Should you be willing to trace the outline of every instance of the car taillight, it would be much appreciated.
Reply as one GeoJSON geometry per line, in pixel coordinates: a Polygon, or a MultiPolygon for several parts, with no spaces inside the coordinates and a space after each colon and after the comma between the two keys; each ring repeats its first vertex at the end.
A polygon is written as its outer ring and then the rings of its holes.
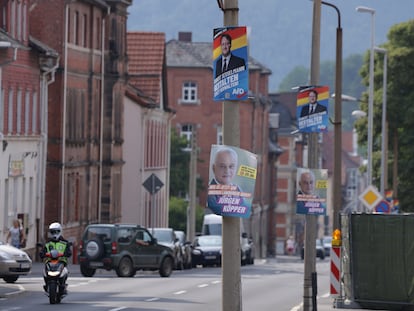
{"type": "Polygon", "coordinates": [[[117,244],[116,242],[112,242],[111,247],[112,254],[117,254],[117,244]]]}

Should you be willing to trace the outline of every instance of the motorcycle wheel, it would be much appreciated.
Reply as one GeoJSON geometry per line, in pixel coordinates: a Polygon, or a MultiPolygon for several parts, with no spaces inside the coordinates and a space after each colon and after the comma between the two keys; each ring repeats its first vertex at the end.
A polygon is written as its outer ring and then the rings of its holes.
{"type": "Polygon", "coordinates": [[[55,304],[60,303],[60,297],[57,288],[57,283],[55,282],[50,282],[48,285],[49,296],[49,300],[50,304],[55,304]]]}

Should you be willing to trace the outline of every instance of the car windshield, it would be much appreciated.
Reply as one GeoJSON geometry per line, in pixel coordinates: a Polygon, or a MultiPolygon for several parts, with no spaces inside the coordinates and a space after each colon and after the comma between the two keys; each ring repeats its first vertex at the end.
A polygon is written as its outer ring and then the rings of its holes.
{"type": "Polygon", "coordinates": [[[185,235],[183,231],[175,231],[175,234],[178,239],[179,239],[180,243],[184,244],[185,242],[185,235]]]}
{"type": "Polygon", "coordinates": [[[171,231],[167,230],[163,230],[155,229],[154,230],[150,230],[150,231],[153,235],[159,242],[171,242],[172,240],[171,235],[171,231]]]}
{"type": "Polygon", "coordinates": [[[202,236],[204,237],[199,237],[197,243],[198,246],[221,246],[222,242],[221,237],[209,236],[202,236]]]}
{"type": "Polygon", "coordinates": [[[332,242],[332,237],[326,236],[328,237],[324,237],[323,239],[323,243],[326,244],[331,244],[332,242]]]}
{"type": "Polygon", "coordinates": [[[86,240],[90,240],[96,238],[98,238],[102,240],[103,241],[111,240],[111,228],[103,227],[90,227],[86,233],[85,238],[86,240]]]}

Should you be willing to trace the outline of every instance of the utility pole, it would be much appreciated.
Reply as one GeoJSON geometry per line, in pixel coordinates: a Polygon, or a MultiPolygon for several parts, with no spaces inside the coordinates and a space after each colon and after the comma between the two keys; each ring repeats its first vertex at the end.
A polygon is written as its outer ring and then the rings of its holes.
{"type": "MultiPolygon", "coordinates": [[[[304,285],[303,308],[304,311],[316,310],[316,296],[317,292],[316,275],[316,237],[317,215],[306,215],[305,232],[305,241],[304,258],[305,262],[304,271],[304,285]]],[[[313,0],[313,14],[312,37],[311,60],[310,73],[311,77],[310,81],[310,85],[318,85],[320,72],[320,32],[321,10],[321,0],[313,0]]],[[[309,150],[308,155],[308,164],[309,168],[318,168],[319,164],[319,156],[318,133],[310,133],[308,139],[309,150]]]]}
{"type": "MultiPolygon", "coordinates": [[[[223,216],[222,229],[222,237],[223,241],[222,248],[222,311],[242,311],[241,294],[240,257],[240,218],[234,217],[223,216]]],[[[223,144],[226,145],[240,147],[240,128],[239,103],[236,101],[224,101],[222,105],[223,144]]],[[[224,1],[218,0],[219,7],[223,10],[223,26],[238,26],[238,0],[228,0],[224,1]]]]}
{"type": "Polygon", "coordinates": [[[192,127],[191,145],[190,164],[189,189],[189,193],[190,197],[189,204],[187,211],[187,231],[186,233],[188,241],[193,241],[195,237],[196,208],[196,194],[197,158],[198,151],[197,142],[197,124],[193,124],[192,127]]]}

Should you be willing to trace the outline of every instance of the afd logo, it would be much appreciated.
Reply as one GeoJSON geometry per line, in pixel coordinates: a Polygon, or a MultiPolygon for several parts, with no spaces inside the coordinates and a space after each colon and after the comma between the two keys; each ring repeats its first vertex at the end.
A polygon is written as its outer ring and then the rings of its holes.
{"type": "Polygon", "coordinates": [[[235,88],[234,90],[233,88],[232,95],[236,95],[239,98],[243,97],[246,93],[244,89],[242,88],[235,88]]]}

